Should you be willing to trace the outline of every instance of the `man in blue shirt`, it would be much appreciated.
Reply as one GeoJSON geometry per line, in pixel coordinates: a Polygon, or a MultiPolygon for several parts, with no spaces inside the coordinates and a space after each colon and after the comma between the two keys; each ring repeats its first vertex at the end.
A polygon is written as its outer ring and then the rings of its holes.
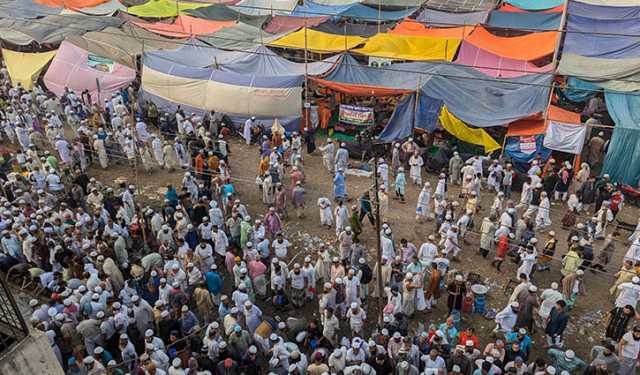
{"type": "Polygon", "coordinates": [[[213,300],[214,304],[219,305],[220,303],[220,296],[222,289],[223,283],[223,279],[217,271],[217,264],[211,264],[210,271],[206,272],[205,276],[206,284],[208,290],[212,295],[213,300]]]}

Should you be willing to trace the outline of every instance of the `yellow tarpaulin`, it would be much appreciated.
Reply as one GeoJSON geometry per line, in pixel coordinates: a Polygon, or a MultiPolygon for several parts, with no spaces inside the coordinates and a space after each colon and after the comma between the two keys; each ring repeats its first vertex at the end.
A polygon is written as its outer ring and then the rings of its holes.
{"type": "Polygon", "coordinates": [[[451,61],[454,57],[460,44],[460,39],[450,38],[426,37],[383,33],[379,33],[368,39],[364,47],[353,50],[355,52],[371,56],[402,60],[424,61],[429,60],[440,60],[451,61]]]}
{"type": "Polygon", "coordinates": [[[450,113],[445,105],[443,105],[439,116],[440,123],[445,130],[458,139],[468,143],[484,146],[485,153],[489,153],[501,148],[501,146],[483,129],[474,129],[469,127],[463,122],[450,113]]]}
{"type": "Polygon", "coordinates": [[[26,90],[30,90],[37,79],[42,69],[55,55],[57,51],[53,51],[41,53],[25,53],[2,49],[2,55],[6,64],[11,81],[14,86],[19,82],[26,90]]]}
{"type": "Polygon", "coordinates": [[[304,28],[287,35],[268,44],[275,47],[298,49],[307,49],[312,51],[321,53],[338,52],[348,50],[366,41],[366,39],[358,36],[345,36],[326,33],[309,29],[305,30],[304,28]]]}
{"type": "Polygon", "coordinates": [[[209,3],[203,2],[201,3],[181,1],[177,2],[173,0],[148,0],[146,3],[128,8],[127,12],[140,17],[148,17],[159,18],[174,17],[184,10],[195,9],[212,5],[209,3]]]}

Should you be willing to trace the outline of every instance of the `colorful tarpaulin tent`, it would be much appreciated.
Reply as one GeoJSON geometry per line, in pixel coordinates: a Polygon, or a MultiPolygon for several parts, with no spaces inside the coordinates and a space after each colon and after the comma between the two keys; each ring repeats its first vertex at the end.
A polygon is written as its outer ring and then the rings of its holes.
{"type": "Polygon", "coordinates": [[[432,132],[436,128],[442,105],[442,101],[418,95],[418,102],[416,105],[416,93],[406,96],[399,102],[382,132],[377,136],[381,140],[387,142],[403,139],[410,136],[413,132],[414,127],[432,132]]]}
{"type": "Polygon", "coordinates": [[[533,61],[553,53],[557,43],[558,32],[543,32],[527,34],[521,36],[509,37],[501,37],[491,33],[483,27],[479,26],[467,37],[466,41],[481,49],[485,50],[499,56],[517,60],[533,61]]]}
{"type": "Polygon", "coordinates": [[[137,57],[142,55],[144,46],[144,51],[149,52],[161,49],[172,49],[178,46],[178,41],[162,37],[147,31],[132,24],[128,23],[119,28],[107,28],[102,31],[90,32],[80,36],[72,36],[67,38],[67,41],[93,54],[107,58],[136,70],[137,62],[137,57]]]}
{"type": "Polygon", "coordinates": [[[487,24],[492,27],[499,28],[533,31],[547,31],[556,30],[559,28],[562,16],[562,13],[548,13],[526,12],[515,12],[493,11],[490,14],[487,24]]]}
{"type": "MultiPolygon", "coordinates": [[[[503,3],[498,9],[499,11],[508,12],[514,12],[529,13],[532,11],[525,10],[506,3],[503,3]]],[[[564,11],[564,4],[553,8],[542,10],[535,11],[535,13],[560,13],[564,11]]]]}
{"type": "Polygon", "coordinates": [[[434,64],[422,62],[393,64],[391,69],[382,69],[359,64],[350,54],[345,53],[337,63],[336,67],[325,76],[320,78],[312,78],[315,82],[341,92],[356,96],[379,96],[398,95],[417,91],[421,86],[421,82],[426,82],[428,72],[438,67],[434,64]]]}
{"type": "Polygon", "coordinates": [[[86,51],[81,49],[74,45],[65,41],[61,45],[56,56],[44,76],[44,82],[47,88],[58,96],[63,95],[65,86],[77,93],[87,90],[90,92],[93,102],[109,97],[121,88],[126,86],[132,82],[136,76],[135,70],[102,57],[93,55],[86,51]]]}
{"type": "Polygon", "coordinates": [[[0,19],[0,38],[13,44],[18,45],[27,45],[33,42],[41,44],[46,43],[54,44],[59,43],[69,36],[76,35],[80,35],[90,31],[100,30],[109,27],[117,27],[123,24],[123,20],[112,17],[99,17],[80,15],[53,15],[44,17],[34,22],[30,20],[12,19],[8,18],[0,19]]]}
{"type": "Polygon", "coordinates": [[[328,20],[328,16],[310,17],[284,16],[276,15],[265,25],[264,30],[267,32],[275,34],[279,33],[288,32],[304,27],[311,27],[316,26],[328,20]]]}
{"type": "Polygon", "coordinates": [[[304,28],[295,32],[273,41],[269,43],[270,46],[283,48],[298,49],[307,49],[315,52],[326,53],[338,52],[348,50],[366,41],[366,39],[358,36],[342,36],[320,32],[308,28],[304,28]]]}
{"type": "Polygon", "coordinates": [[[483,129],[475,129],[468,126],[462,121],[453,115],[448,109],[446,105],[443,105],[439,117],[440,123],[445,130],[456,138],[468,143],[484,146],[485,153],[490,153],[501,148],[501,146],[483,129]]]}
{"type": "Polygon", "coordinates": [[[283,35],[273,35],[266,32],[260,28],[248,24],[238,23],[234,27],[224,28],[215,33],[197,36],[197,38],[219,49],[239,50],[244,51],[252,49],[258,45],[265,44],[275,39],[279,39],[283,35]]]}
{"type": "Polygon", "coordinates": [[[440,11],[432,9],[424,9],[416,18],[417,21],[435,27],[449,27],[482,24],[487,20],[489,14],[489,10],[459,13],[453,13],[445,11],[440,11]]]}
{"type": "MultiPolygon", "coordinates": [[[[370,6],[377,7],[379,6],[384,7],[393,7],[397,8],[416,7],[420,7],[426,0],[363,0],[362,3],[370,6]]],[[[358,0],[353,2],[359,2],[358,0]]]]}
{"type": "Polygon", "coordinates": [[[422,23],[407,19],[399,23],[392,29],[387,32],[391,34],[408,35],[428,37],[460,39],[462,40],[472,32],[475,26],[449,27],[427,27],[422,23]]]}
{"type": "Polygon", "coordinates": [[[437,64],[438,68],[428,81],[422,86],[421,94],[434,98],[442,100],[456,117],[468,124],[479,127],[501,126],[522,118],[544,112],[547,107],[552,76],[534,74],[511,78],[507,80],[490,77],[470,67],[450,64],[437,64]]]}
{"type": "Polygon", "coordinates": [[[190,9],[196,9],[210,5],[206,3],[189,2],[170,0],[148,0],[146,3],[128,8],[127,12],[140,17],[160,18],[175,17],[182,11],[190,9]]]}
{"type": "Polygon", "coordinates": [[[614,20],[601,20],[568,14],[567,23],[567,31],[563,51],[589,57],[595,57],[613,59],[619,59],[640,57],[640,42],[637,37],[640,33],[640,20],[635,18],[614,20]]]}
{"type": "Polygon", "coordinates": [[[188,38],[197,35],[214,33],[225,27],[231,27],[235,25],[236,21],[217,21],[205,20],[193,17],[183,15],[179,15],[172,24],[162,23],[163,22],[157,23],[135,22],[134,24],[154,33],[170,37],[179,38],[188,38]]]}
{"type": "Polygon", "coordinates": [[[384,21],[398,20],[406,17],[414,12],[417,8],[410,8],[392,11],[386,10],[382,10],[357,3],[342,5],[336,5],[332,6],[319,4],[311,1],[305,1],[304,4],[296,6],[292,15],[300,17],[334,16],[334,17],[349,18],[362,21],[375,22],[379,20],[384,21]]]}
{"type": "Polygon", "coordinates": [[[64,9],[60,7],[51,7],[30,1],[19,0],[1,1],[2,6],[0,9],[0,18],[32,19],[38,18],[50,15],[59,15],[64,9]]]}
{"type": "Polygon", "coordinates": [[[297,3],[297,0],[241,0],[233,6],[230,6],[230,8],[240,13],[248,15],[257,16],[289,15],[290,15],[297,3]]]}
{"type": "Polygon", "coordinates": [[[380,32],[386,32],[389,28],[393,26],[393,23],[386,23],[378,25],[377,24],[344,22],[338,23],[328,21],[318,25],[318,26],[313,27],[314,30],[326,33],[340,35],[351,35],[364,37],[368,38],[380,32]]]}
{"type": "Polygon", "coordinates": [[[230,61],[224,58],[224,54],[229,54],[230,52],[221,50],[211,46],[199,40],[190,40],[176,48],[166,49],[158,51],[145,53],[145,58],[152,57],[162,59],[177,64],[187,66],[204,68],[205,67],[214,66],[221,63],[230,61]]]}
{"type": "Polygon", "coordinates": [[[523,10],[531,10],[533,11],[549,9],[563,5],[566,0],[505,0],[505,2],[523,10]]]}
{"type": "Polygon", "coordinates": [[[402,60],[410,60],[419,61],[436,60],[451,61],[456,54],[460,41],[459,39],[447,38],[437,38],[395,34],[381,33],[368,39],[363,47],[354,50],[354,52],[370,56],[402,60]]]}
{"type": "Polygon", "coordinates": [[[603,173],[608,173],[614,181],[623,182],[637,186],[638,178],[640,175],[640,144],[637,139],[640,133],[640,91],[637,91],[630,95],[627,93],[621,93],[607,90],[605,93],[605,100],[608,112],[613,120],[615,125],[604,164],[603,173]]]}
{"type": "Polygon", "coordinates": [[[14,86],[20,83],[26,90],[30,90],[37,79],[41,71],[44,67],[55,55],[57,51],[53,51],[41,53],[25,53],[2,49],[2,56],[7,68],[11,81],[14,86]]]}
{"type": "Polygon", "coordinates": [[[495,8],[496,0],[428,0],[425,4],[427,8],[434,9],[446,12],[454,12],[458,13],[482,11],[487,11],[495,8]]]}
{"type": "Polygon", "coordinates": [[[47,6],[57,8],[65,8],[78,9],[95,7],[99,5],[107,2],[109,0],[32,0],[36,3],[47,6]]]}
{"type": "Polygon", "coordinates": [[[199,8],[186,10],[181,13],[202,19],[218,21],[236,21],[252,25],[260,28],[267,20],[270,16],[262,15],[258,16],[246,15],[228,7],[228,5],[222,4],[213,4],[199,8]]]}
{"type": "Polygon", "coordinates": [[[302,75],[278,76],[261,76],[231,73],[209,68],[198,68],[182,66],[157,58],[145,56],[142,74],[142,91],[171,102],[205,110],[213,110],[231,115],[247,116],[286,117],[300,117],[301,113],[302,83],[304,79],[302,75]]]}
{"type": "Polygon", "coordinates": [[[302,75],[306,74],[311,75],[321,75],[332,69],[340,57],[339,55],[333,56],[321,61],[311,62],[307,64],[292,62],[278,55],[265,46],[258,46],[247,52],[227,52],[221,56],[222,60],[218,67],[221,70],[234,73],[241,74],[265,76],[284,76],[297,74],[302,75]]]}
{"type": "Polygon", "coordinates": [[[640,57],[636,58],[616,59],[590,57],[586,57],[571,53],[563,53],[558,69],[559,74],[576,77],[582,80],[596,84],[601,87],[607,89],[626,92],[640,90],[640,57]]]}
{"type": "Polygon", "coordinates": [[[485,74],[492,77],[501,77],[505,78],[516,77],[534,73],[550,73],[553,69],[552,63],[541,68],[527,61],[510,59],[502,57],[481,49],[463,40],[455,62],[455,63],[472,67],[485,74]]]}
{"type": "Polygon", "coordinates": [[[120,11],[126,11],[126,7],[121,3],[117,0],[112,0],[93,7],[87,7],[80,9],[64,9],[61,14],[68,14],[102,16],[112,16],[115,12],[120,11]]]}
{"type": "Polygon", "coordinates": [[[561,123],[580,124],[580,114],[566,110],[552,104],[548,109],[548,113],[546,121],[542,115],[530,118],[519,120],[508,125],[506,136],[528,136],[545,134],[549,122],[552,121],[561,123]]]}

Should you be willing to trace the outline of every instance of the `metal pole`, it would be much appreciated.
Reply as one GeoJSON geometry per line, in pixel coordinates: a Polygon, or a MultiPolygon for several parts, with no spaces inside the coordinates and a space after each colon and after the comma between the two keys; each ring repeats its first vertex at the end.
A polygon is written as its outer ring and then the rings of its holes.
{"type": "MultiPolygon", "coordinates": [[[[139,180],[138,165],[138,151],[137,142],[135,137],[136,133],[135,124],[136,120],[135,111],[135,107],[137,103],[137,96],[135,90],[133,90],[133,94],[131,106],[131,121],[132,133],[134,136],[134,150],[136,150],[134,160],[134,165],[135,181],[136,189],[138,197],[141,197],[142,193],[139,180]]],[[[143,247],[143,251],[147,247],[146,228],[145,230],[146,222],[144,214],[143,209],[139,209],[140,213],[138,217],[141,225],[142,234],[144,243],[143,247]]],[[[144,40],[142,43],[142,56],[144,56],[144,40]]],[[[138,211],[137,203],[134,209],[138,211]]]]}
{"type": "Polygon", "coordinates": [[[377,283],[378,297],[377,301],[378,317],[378,325],[382,327],[383,319],[383,309],[385,305],[383,293],[382,270],[382,253],[380,233],[380,213],[379,211],[380,207],[378,191],[379,193],[379,183],[377,170],[378,162],[377,163],[378,158],[374,151],[373,155],[374,161],[374,186],[375,190],[374,194],[375,200],[375,222],[376,236],[377,258],[377,283]]]}

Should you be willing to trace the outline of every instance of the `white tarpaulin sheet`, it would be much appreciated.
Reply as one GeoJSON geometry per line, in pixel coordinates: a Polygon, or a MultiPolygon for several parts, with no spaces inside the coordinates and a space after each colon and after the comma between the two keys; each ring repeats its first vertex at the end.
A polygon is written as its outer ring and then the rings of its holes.
{"type": "Polygon", "coordinates": [[[578,124],[574,124],[550,121],[545,134],[543,145],[547,148],[553,150],[565,152],[573,154],[579,154],[581,153],[586,135],[586,126],[578,124]]]}

